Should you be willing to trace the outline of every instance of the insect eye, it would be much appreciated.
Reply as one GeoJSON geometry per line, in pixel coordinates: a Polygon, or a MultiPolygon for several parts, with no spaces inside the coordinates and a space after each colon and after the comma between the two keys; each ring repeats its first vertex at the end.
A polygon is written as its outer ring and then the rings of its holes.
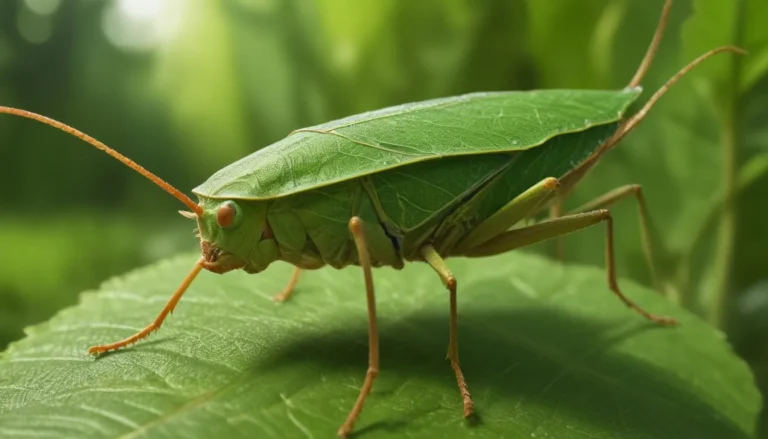
{"type": "Polygon", "coordinates": [[[230,228],[236,226],[239,222],[242,216],[239,206],[234,201],[227,201],[219,206],[217,210],[217,215],[216,217],[218,226],[222,228],[230,228]]]}

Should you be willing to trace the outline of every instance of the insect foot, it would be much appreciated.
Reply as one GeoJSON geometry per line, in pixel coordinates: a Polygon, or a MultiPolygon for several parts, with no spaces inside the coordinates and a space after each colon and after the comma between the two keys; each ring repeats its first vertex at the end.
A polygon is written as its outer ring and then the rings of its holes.
{"type": "Polygon", "coordinates": [[[89,354],[96,355],[131,345],[145,338],[153,332],[159,329],[167,316],[172,312],[185,292],[203,268],[206,260],[202,258],[195,263],[195,264],[176,291],[169,300],[154,321],[142,330],[131,336],[120,341],[109,344],[93,346],[88,349],[89,354]]]}
{"type": "Polygon", "coordinates": [[[273,296],[273,300],[278,303],[281,303],[291,298],[299,279],[302,269],[295,267],[292,275],[286,287],[279,293],[273,296]]]}

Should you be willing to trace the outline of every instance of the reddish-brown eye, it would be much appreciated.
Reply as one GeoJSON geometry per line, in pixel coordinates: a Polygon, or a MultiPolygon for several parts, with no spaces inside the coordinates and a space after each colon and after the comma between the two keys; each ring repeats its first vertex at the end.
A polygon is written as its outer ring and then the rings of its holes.
{"type": "Polygon", "coordinates": [[[234,202],[228,201],[223,204],[218,208],[217,213],[217,222],[220,228],[227,228],[231,227],[235,224],[238,214],[238,209],[234,202]]]}

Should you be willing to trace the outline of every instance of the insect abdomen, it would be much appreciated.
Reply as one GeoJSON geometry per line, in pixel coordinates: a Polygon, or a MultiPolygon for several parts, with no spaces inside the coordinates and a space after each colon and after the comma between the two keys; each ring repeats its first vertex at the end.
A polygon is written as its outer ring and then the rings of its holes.
{"type": "Polygon", "coordinates": [[[364,220],[365,230],[373,265],[378,266],[386,265],[401,268],[403,264],[396,242],[387,235],[360,180],[353,180],[273,200],[269,209],[267,217],[279,247],[281,259],[303,268],[318,268],[326,264],[338,268],[357,263],[357,256],[354,242],[348,231],[348,221],[353,216],[358,216],[364,220]]]}

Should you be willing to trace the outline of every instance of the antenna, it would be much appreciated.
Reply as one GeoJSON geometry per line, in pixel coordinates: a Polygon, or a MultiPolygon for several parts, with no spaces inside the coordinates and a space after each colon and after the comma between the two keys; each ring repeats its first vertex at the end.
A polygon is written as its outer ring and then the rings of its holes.
{"type": "Polygon", "coordinates": [[[103,151],[145,177],[170,194],[186,205],[188,208],[198,216],[202,216],[203,212],[202,207],[197,204],[184,194],[171,185],[136,163],[94,138],[78,130],[63,123],[41,115],[25,110],[2,106],[0,106],[0,113],[9,114],[37,121],[58,129],[76,137],[103,151]]]}
{"type": "Polygon", "coordinates": [[[717,54],[723,52],[731,52],[746,56],[747,52],[740,48],[732,46],[723,46],[709,51],[703,54],[684,67],[672,77],[661,87],[655,92],[642,108],[625,122],[606,144],[605,149],[609,149],[619,142],[622,138],[637,126],[642,121],[657,102],[668,90],[684,76],[700,63],[717,54]]]}
{"type": "Polygon", "coordinates": [[[652,40],[643,59],[634,76],[626,88],[633,88],[639,85],[651,66],[657,52],[667,25],[672,4],[672,0],[666,0],[664,7],[652,40]]]}

